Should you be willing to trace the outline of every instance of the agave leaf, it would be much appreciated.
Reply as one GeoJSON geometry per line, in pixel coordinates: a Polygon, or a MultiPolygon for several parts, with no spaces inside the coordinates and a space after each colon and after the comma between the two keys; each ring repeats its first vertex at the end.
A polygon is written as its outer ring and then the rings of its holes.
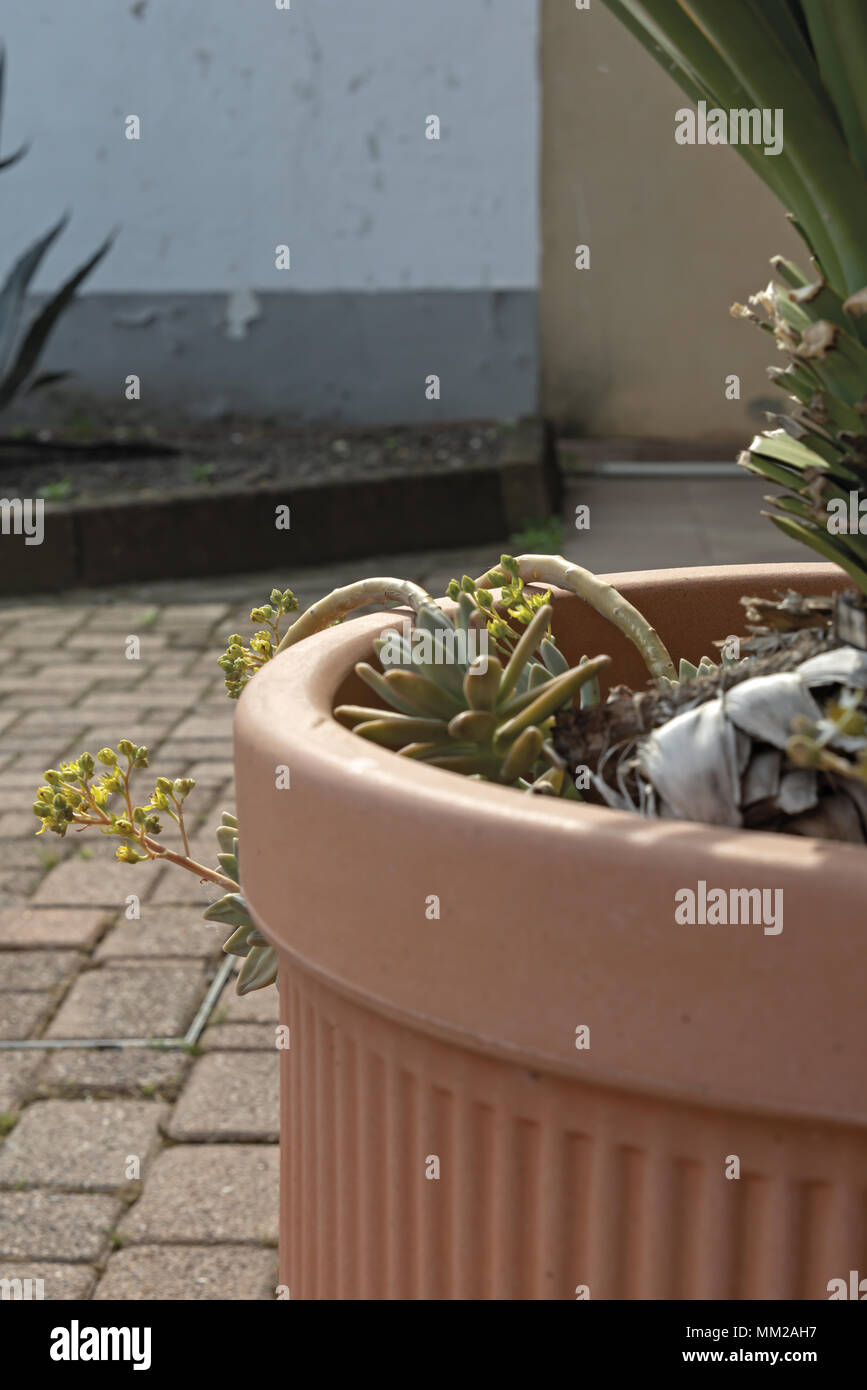
{"type": "Polygon", "coordinates": [[[0,377],[4,373],[16,338],[29,285],[47,251],[67,225],[69,214],[65,214],[50,230],[19,257],[10,270],[0,291],[0,377]]]}
{"type": "Polygon", "coordinates": [[[25,394],[30,395],[50,385],[55,385],[61,381],[69,379],[73,374],[71,371],[60,370],[56,371],[48,371],[38,374],[27,386],[25,394]]]}
{"type": "Polygon", "coordinates": [[[0,158],[0,171],[7,169],[13,166],[23,158],[29,151],[30,147],[29,143],[25,143],[10,155],[0,158]]]}
{"type": "Polygon", "coordinates": [[[112,234],[85,264],[81,266],[43,306],[29,327],[9,369],[0,383],[0,409],[4,408],[14,396],[35,367],[44,345],[58,319],[71,302],[77,289],[108,251],[115,239],[112,234]]]}
{"type": "Polygon", "coordinates": [[[271,946],[254,946],[247,957],[238,977],[235,991],[239,995],[245,995],[258,989],[263,988],[275,981],[278,973],[278,959],[276,951],[271,946]]]}

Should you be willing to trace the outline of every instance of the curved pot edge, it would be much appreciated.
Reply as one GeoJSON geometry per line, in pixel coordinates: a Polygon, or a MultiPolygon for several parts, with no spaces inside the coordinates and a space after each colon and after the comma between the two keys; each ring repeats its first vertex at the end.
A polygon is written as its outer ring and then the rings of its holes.
{"type": "MultiPolygon", "coordinates": [[[[470,818],[484,808],[496,820],[514,815],[514,793],[508,789],[465,781],[435,769],[409,765],[389,751],[370,745],[359,751],[359,740],[331,717],[333,695],[352,663],[368,653],[373,635],[396,618],[393,612],[362,618],[342,628],[322,633],[285,655],[290,661],[265,670],[242,702],[243,724],[254,723],[270,702],[266,686],[282,685],[287,663],[293,665],[293,684],[306,685],[302,706],[306,706],[295,735],[309,735],[310,743],[298,756],[310,754],[318,776],[328,762],[330,772],[346,772],[348,759],[362,764],[376,793],[411,795],[429,815],[432,802],[447,806],[452,816],[462,811],[470,818]]],[[[824,1097],[817,1090],[811,1105],[801,1109],[791,1096],[784,1102],[759,1090],[745,1102],[740,1092],[726,1094],[723,1072],[707,1090],[637,1076],[629,1069],[607,1067],[603,1073],[567,1065],[549,1052],[510,1042],[485,1031],[468,1030],[436,1013],[406,1007],[313,960],[307,951],[278,938],[266,925],[272,909],[250,904],[265,935],[301,967],[346,994],[365,999],[368,1006],[408,1020],[412,1026],[437,1029],[462,1045],[497,1052],[603,1086],[627,1087],[707,1105],[721,1105],[741,1110],[772,1110],[779,1115],[810,1114],[843,1124],[861,1123],[861,1117],[822,1104],[824,1097]]],[[[648,847],[673,837],[712,852],[718,861],[733,855],[740,865],[745,844],[751,845],[750,860],[761,859],[763,846],[786,860],[795,880],[808,885],[814,878],[811,851],[833,858],[850,884],[852,904],[856,903],[854,874],[863,881],[862,861],[857,848],[753,832],[694,826],[681,822],[637,826],[635,817],[594,807],[555,807],[541,800],[529,810],[536,834],[556,832],[555,840],[574,833],[580,826],[597,839],[620,841],[626,829],[648,847]]],[[[780,566],[729,567],[730,577],[745,587],[760,580],[781,579],[780,566]]],[[[825,580],[834,566],[783,567],[782,574],[798,581],[825,580]]],[[[663,571],[648,576],[632,574],[631,587],[648,577],[664,589],[671,572],[663,571]]],[[[675,571],[683,581],[695,583],[705,571],[675,571]]],[[[239,767],[239,783],[244,779],[243,758],[239,767]]],[[[283,697],[274,686],[278,709],[283,697]]]]}

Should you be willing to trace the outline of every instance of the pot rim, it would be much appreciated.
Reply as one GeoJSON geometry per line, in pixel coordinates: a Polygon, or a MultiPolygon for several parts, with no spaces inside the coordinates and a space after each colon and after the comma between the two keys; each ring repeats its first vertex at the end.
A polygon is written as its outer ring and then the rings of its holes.
{"type": "MultiPolygon", "coordinates": [[[[240,824],[253,826],[253,846],[243,840],[242,873],[247,901],[262,933],[301,968],[366,1006],[473,1049],[603,1086],[708,1105],[867,1124],[864,1087],[832,1070],[858,1041],[863,1054],[862,1010],[845,986],[863,953],[863,932],[856,909],[863,900],[864,859],[859,847],[800,837],[671,821],[645,821],[630,813],[543,798],[517,798],[513,789],[474,781],[399,757],[392,751],[363,741],[333,718],[334,696],[355,662],[369,656],[375,635],[406,615],[401,609],[359,618],[307,639],[265,667],[245,691],[236,716],[236,767],[240,824]],[[381,940],[358,943],[341,922],[324,938],[306,923],[285,923],[285,901],[293,839],[300,847],[293,867],[308,911],[345,912],[383,886],[374,864],[388,857],[391,837],[399,843],[406,874],[422,872],[416,839],[436,824],[455,864],[466,850],[487,855],[516,832],[519,805],[521,841],[533,870],[527,903],[545,902],[546,884],[560,903],[552,921],[519,915],[506,940],[472,912],[463,918],[466,969],[493,984],[492,998],[479,1008],[455,978],[456,939],[446,955],[425,939],[416,961],[406,952],[405,903],[364,919],[381,940]],[[795,906],[796,926],[778,937],[691,937],[683,933],[754,932],[761,928],[664,927],[643,920],[634,892],[661,879],[693,884],[702,870],[725,884],[746,867],[760,888],[780,880],[795,906]],[[621,996],[638,998],[650,978],[661,996],[656,1024],[652,999],[644,1001],[636,1036],[582,1057],[562,1034],[565,998],[556,979],[561,970],[584,986],[575,1021],[591,999],[617,993],[620,1025],[632,1017],[621,996]],[[680,982],[695,989],[696,980],[713,998],[697,1002],[706,1029],[718,1028],[721,1051],[732,1042],[738,1064],[705,1048],[692,1075],[667,1042],[653,1061],[640,1037],[673,1029],[680,982]],[[564,882],[582,855],[623,892],[622,911],[602,901],[570,936],[562,919],[571,905],[564,882]],[[308,862],[322,847],[324,816],[330,814],[349,826],[357,849],[355,900],[343,855],[329,863],[329,884],[318,885],[308,862]],[[511,1026],[522,996],[504,959],[506,944],[557,1019],[549,1029],[540,1017],[511,1026]],[[309,820],[287,796],[262,796],[262,776],[282,762],[307,786],[309,820]],[[802,1075],[748,1063],[765,1042],[802,1060],[805,1009],[814,1024],[802,1075]],[[828,972],[843,990],[843,1000],[819,989],[814,931],[822,929],[828,972]],[[539,965],[539,942],[560,952],[560,966],[539,965]],[[816,881],[826,886],[835,875],[833,902],[823,901],[816,881]],[[765,986],[764,1001],[750,987],[760,976],[765,986]],[[814,912],[807,951],[801,948],[814,912]],[[761,1016],[770,995],[770,1018],[761,1016]]],[[[626,593],[730,580],[748,587],[774,580],[827,585],[837,567],[807,563],[650,571],[605,577],[626,593]]],[[[688,1053],[696,1036],[681,1030],[679,1046],[688,1053]]],[[[557,604],[579,602],[573,594],[554,593],[557,604]]]]}

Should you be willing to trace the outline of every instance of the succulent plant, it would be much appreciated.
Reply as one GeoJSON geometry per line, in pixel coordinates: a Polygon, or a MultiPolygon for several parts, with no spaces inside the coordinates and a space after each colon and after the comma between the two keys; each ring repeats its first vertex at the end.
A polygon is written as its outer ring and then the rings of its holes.
{"type": "MultiPolygon", "coordinates": [[[[602,655],[571,668],[550,637],[551,606],[538,606],[505,661],[487,652],[472,657],[467,640],[479,592],[460,591],[455,622],[439,609],[419,614],[415,630],[430,635],[429,652],[419,658],[419,645],[391,632],[373,644],[381,658],[387,648],[398,656],[381,673],[364,661],[355,667],[357,674],[391,709],[346,705],[337,708],[334,715],[363,737],[398,751],[402,756],[464,774],[528,788],[558,790],[572,785],[559,775],[559,762],[547,737],[554,714],[584,688],[590,689],[609,658],[602,655]]],[[[481,598],[481,606],[502,643],[509,639],[490,599],[481,598]]]]}
{"type": "Polygon", "coordinates": [[[236,983],[236,992],[241,996],[276,981],[278,966],[276,950],[270,947],[253,922],[240,886],[239,863],[239,843],[236,817],[224,811],[216,833],[220,851],[217,857],[222,871],[235,882],[235,888],[209,907],[203,914],[205,920],[230,925],[236,928],[223,944],[223,951],[245,959],[236,983]]]}
{"type": "Polygon", "coordinates": [[[271,592],[268,603],[251,610],[250,621],[264,623],[265,627],[255,633],[245,648],[242,635],[234,634],[229,637],[226,652],[217,660],[223,671],[227,693],[231,699],[237,699],[246,685],[259,668],[274,656],[280,642],[280,620],[287,614],[297,610],[298,602],[291,590],[281,591],[275,588],[271,592]]]}
{"type": "Polygon", "coordinates": [[[107,747],[100,750],[95,759],[89,752],[44,774],[45,782],[38,790],[33,812],[41,822],[39,833],[49,830],[63,837],[71,826],[81,831],[90,827],[122,841],[115,853],[119,861],[132,864],[149,860],[170,862],[226,890],[224,896],[205,910],[204,919],[233,926],[234,930],[223,946],[227,953],[246,958],[235,987],[240,995],[274,982],[277,972],[277,955],[256,929],[240,888],[237,819],[224,811],[217,832],[219,870],[212,870],[192,859],[184,821],[184,802],[196,784],[191,778],[157,778],[150,799],[140,806],[133,803],[131,784],[134,773],[149,766],[150,750],[129,740],[120,740],[116,751],[107,747]],[[163,832],[158,813],[166,814],[177,823],[183,844],[183,854],[169,849],[155,838],[163,832]],[[120,798],[120,811],[113,809],[114,797],[120,798]]]}
{"type": "MultiPolygon", "coordinates": [[[[528,593],[525,583],[558,583],[578,594],[618,627],[640,649],[652,674],[675,676],[669,652],[643,617],[607,583],[556,556],[502,557],[499,566],[477,580],[466,577],[449,587],[458,604],[454,622],[424,589],[411,581],[394,578],[369,578],[333,591],[309,607],[280,636],[281,619],[299,608],[292,590],[272,590],[268,603],[251,611],[251,621],[265,624],[245,646],[242,636],[233,633],[219,662],[229,695],[236,699],[256,672],[279,653],[369,603],[407,605],[416,615],[410,639],[393,632],[376,645],[382,654],[388,642],[392,658],[383,674],[363,662],[358,671],[390,708],[342,707],[336,714],[359,733],[420,761],[550,795],[579,796],[548,739],[554,715],[580,693],[582,708],[600,700],[598,674],[609,658],[601,655],[570,669],[550,632],[550,592],[528,593]],[[470,651],[469,635],[486,639],[480,655],[470,651]]],[[[184,819],[184,801],[195,785],[191,778],[157,778],[148,800],[136,806],[130,787],[135,774],[149,765],[150,750],[125,739],[114,749],[107,747],[46,772],[32,809],[45,829],[64,837],[71,825],[79,831],[92,828],[121,840],[116,852],[120,862],[167,861],[221,887],[225,895],[206,910],[205,918],[234,928],[223,949],[244,959],[236,988],[241,995],[275,981],[278,958],[253,921],[240,884],[238,822],[226,811],[217,832],[219,869],[210,869],[192,859],[184,819]],[[176,821],[182,841],[182,853],[161,844],[161,813],[176,821]]]]}

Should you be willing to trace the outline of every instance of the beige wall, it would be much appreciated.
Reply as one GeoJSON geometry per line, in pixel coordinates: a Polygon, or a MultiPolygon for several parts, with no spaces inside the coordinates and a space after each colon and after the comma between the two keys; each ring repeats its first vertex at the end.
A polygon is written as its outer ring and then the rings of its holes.
{"type": "Polygon", "coordinates": [[[780,252],[806,263],[805,248],[785,221],[784,211],[733,149],[721,146],[678,146],[674,139],[675,111],[688,103],[680,89],[598,0],[586,11],[577,11],[569,0],[542,0],[542,261],[540,318],[543,410],[559,425],[593,435],[626,435],[741,444],[764,422],[762,411],[785,396],[766,379],[765,367],[777,359],[771,339],[749,323],[732,319],[727,310],[769,280],[769,256],[780,252]],[[725,400],[725,377],[732,372],[741,377],[741,401],[725,400]],[[591,247],[591,270],[575,270],[575,246],[583,242],[591,247]]]}

